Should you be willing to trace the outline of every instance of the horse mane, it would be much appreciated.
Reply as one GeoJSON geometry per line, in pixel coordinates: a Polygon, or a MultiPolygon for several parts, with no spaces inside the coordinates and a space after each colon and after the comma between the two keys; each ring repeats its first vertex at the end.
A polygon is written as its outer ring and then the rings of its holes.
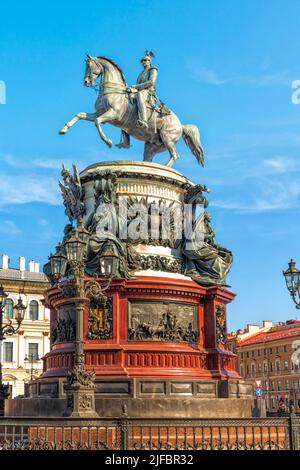
{"type": "Polygon", "coordinates": [[[113,60],[103,56],[99,56],[96,58],[105,60],[110,63],[117,68],[117,69],[120,73],[125,85],[127,85],[127,84],[124,73],[123,72],[123,71],[118,64],[116,64],[113,60]]]}

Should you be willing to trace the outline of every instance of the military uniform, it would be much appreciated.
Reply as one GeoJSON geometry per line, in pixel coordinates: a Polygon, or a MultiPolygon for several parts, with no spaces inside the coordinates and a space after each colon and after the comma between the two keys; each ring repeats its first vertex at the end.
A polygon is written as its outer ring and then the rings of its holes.
{"type": "Polygon", "coordinates": [[[148,69],[146,69],[141,72],[138,77],[137,82],[134,86],[138,91],[136,97],[138,107],[138,111],[139,123],[142,127],[147,127],[147,118],[146,103],[154,104],[156,99],[156,82],[158,73],[157,71],[157,67],[152,66],[148,69]]]}

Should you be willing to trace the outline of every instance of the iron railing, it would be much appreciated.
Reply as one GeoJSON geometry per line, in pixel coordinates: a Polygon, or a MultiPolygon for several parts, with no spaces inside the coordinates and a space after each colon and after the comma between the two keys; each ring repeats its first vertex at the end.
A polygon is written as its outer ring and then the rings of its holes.
{"type": "Polygon", "coordinates": [[[0,418],[0,450],[171,450],[300,450],[300,418],[292,415],[290,417],[278,418],[220,419],[191,419],[187,420],[179,419],[162,420],[158,419],[134,419],[125,417],[121,419],[105,419],[81,420],[66,418],[0,418]]]}

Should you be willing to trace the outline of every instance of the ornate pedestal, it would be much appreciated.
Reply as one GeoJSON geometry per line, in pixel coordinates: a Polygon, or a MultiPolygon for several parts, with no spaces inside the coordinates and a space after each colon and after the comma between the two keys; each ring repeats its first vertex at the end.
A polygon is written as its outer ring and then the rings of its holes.
{"type": "MultiPolygon", "coordinates": [[[[187,234],[179,238],[174,231],[175,220],[172,214],[169,232],[165,228],[161,213],[166,208],[179,211],[182,222],[191,215],[194,230],[198,223],[195,213],[195,206],[199,201],[206,207],[205,186],[195,185],[177,171],[156,164],[126,161],[102,163],[89,167],[80,174],[80,191],[79,198],[84,209],[79,232],[84,227],[89,237],[85,268],[85,288],[96,283],[105,289],[105,302],[99,302],[91,289],[84,310],[81,335],[84,343],[85,365],[88,371],[95,371],[95,390],[96,408],[100,416],[115,417],[125,415],[137,417],[246,417],[252,414],[252,387],[242,381],[234,368],[234,355],[226,348],[226,324],[227,306],[236,296],[223,286],[232,260],[231,252],[214,243],[214,233],[210,226],[208,213],[204,218],[204,236],[199,248],[187,249],[187,234]],[[127,220],[126,229],[134,219],[130,208],[141,202],[146,208],[146,215],[155,208],[157,225],[146,234],[142,230],[136,240],[129,229],[126,238],[112,233],[112,225],[105,236],[103,230],[103,219],[114,222],[120,229],[122,220],[127,220]],[[103,257],[110,255],[119,261],[116,270],[108,283],[101,271],[103,257]],[[124,200],[129,208],[126,219],[123,212],[124,200]],[[103,202],[113,205],[108,211],[102,207],[103,202]],[[184,212],[184,204],[191,204],[190,212],[184,212]]],[[[65,377],[74,364],[76,329],[76,306],[72,293],[65,288],[71,280],[67,269],[65,279],[59,282],[52,278],[53,287],[46,292],[46,303],[51,309],[51,350],[44,358],[44,373],[36,382],[31,392],[39,406],[51,399],[48,410],[57,415],[62,414],[66,406],[65,377]]],[[[34,413],[30,400],[23,400],[15,414],[34,413]]],[[[70,238],[71,228],[67,226],[61,251],[70,238]]],[[[50,267],[46,265],[45,272],[51,277],[50,267]]]]}

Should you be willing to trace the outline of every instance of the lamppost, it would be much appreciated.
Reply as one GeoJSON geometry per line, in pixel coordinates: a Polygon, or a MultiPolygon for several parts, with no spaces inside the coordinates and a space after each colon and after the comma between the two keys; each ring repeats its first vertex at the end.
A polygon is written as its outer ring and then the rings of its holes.
{"type": "Polygon", "coordinates": [[[30,381],[33,381],[33,376],[37,371],[34,370],[33,364],[39,362],[40,362],[40,358],[34,354],[29,354],[28,356],[26,355],[24,359],[24,362],[27,363],[29,362],[30,364],[30,381]]]}
{"type": "Polygon", "coordinates": [[[4,416],[4,405],[5,401],[9,396],[9,387],[7,384],[3,384],[2,365],[2,356],[1,358],[3,340],[8,336],[14,335],[19,329],[24,318],[26,308],[24,305],[20,296],[17,302],[13,307],[13,319],[12,319],[10,318],[6,324],[3,324],[3,314],[7,299],[8,295],[4,290],[2,285],[0,285],[0,416],[4,416]],[[12,320],[14,319],[17,323],[17,326],[14,326],[12,320]]]}
{"type": "Polygon", "coordinates": [[[74,364],[73,370],[69,371],[66,378],[67,408],[65,415],[78,418],[97,417],[98,415],[95,410],[95,395],[94,391],[95,387],[95,373],[87,371],[85,367],[83,333],[84,308],[89,301],[91,295],[104,303],[106,299],[104,292],[109,286],[112,278],[118,266],[119,259],[112,250],[107,250],[100,260],[100,267],[102,275],[108,279],[108,284],[104,289],[95,281],[88,281],[85,286],[85,265],[89,234],[81,225],[78,228],[73,230],[73,234],[66,242],[64,246],[66,252],[59,246],[55,255],[50,255],[51,268],[52,274],[58,283],[66,274],[67,265],[69,265],[72,276],[72,282],[70,287],[69,277],[66,284],[61,283],[61,287],[62,293],[72,298],[72,302],[75,307],[76,329],[74,364]]]}
{"type": "Polygon", "coordinates": [[[300,271],[296,268],[296,264],[294,260],[292,258],[288,264],[288,269],[285,271],[283,271],[283,275],[285,278],[287,288],[295,304],[297,309],[300,309],[300,271]]]}

